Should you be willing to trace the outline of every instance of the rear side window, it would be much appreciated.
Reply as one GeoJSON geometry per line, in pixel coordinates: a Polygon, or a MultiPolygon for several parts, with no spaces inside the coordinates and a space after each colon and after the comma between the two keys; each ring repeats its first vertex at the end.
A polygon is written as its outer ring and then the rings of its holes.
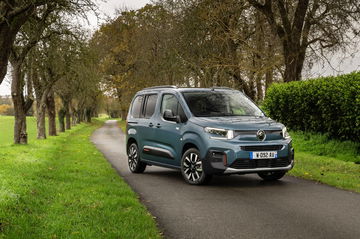
{"type": "Polygon", "coordinates": [[[147,96],[145,112],[145,118],[151,118],[151,117],[154,113],[155,109],[158,96],[157,94],[152,94],[147,96]]]}
{"type": "Polygon", "coordinates": [[[144,96],[140,95],[141,96],[138,96],[134,99],[131,112],[131,117],[134,118],[140,118],[142,109],[142,103],[144,99],[144,96]]]}

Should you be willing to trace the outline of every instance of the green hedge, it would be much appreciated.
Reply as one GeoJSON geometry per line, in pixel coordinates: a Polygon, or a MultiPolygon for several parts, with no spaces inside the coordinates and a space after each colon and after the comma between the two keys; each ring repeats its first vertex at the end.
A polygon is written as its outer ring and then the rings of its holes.
{"type": "Polygon", "coordinates": [[[336,77],[329,77],[314,79],[303,81],[278,84],[274,84],[268,89],[264,103],[265,110],[270,117],[283,123],[289,128],[293,130],[298,130],[319,132],[328,134],[332,137],[356,141],[360,141],[360,72],[353,73],[336,77]]]}

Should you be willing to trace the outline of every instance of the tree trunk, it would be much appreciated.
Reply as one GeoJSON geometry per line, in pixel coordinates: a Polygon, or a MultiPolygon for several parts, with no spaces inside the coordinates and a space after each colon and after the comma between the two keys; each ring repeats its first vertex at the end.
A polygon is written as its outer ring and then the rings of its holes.
{"type": "Polygon", "coordinates": [[[264,22],[265,20],[263,16],[260,12],[257,12],[255,17],[256,19],[256,31],[255,35],[256,41],[255,64],[256,74],[255,72],[256,88],[257,93],[256,98],[257,102],[259,102],[263,100],[263,88],[264,84],[263,77],[264,75],[263,70],[263,66],[264,62],[262,54],[264,53],[264,47],[265,43],[264,36],[265,35],[264,30],[264,22]]]}
{"type": "Polygon", "coordinates": [[[14,143],[17,144],[27,144],[26,120],[25,102],[24,101],[22,89],[23,89],[22,84],[21,68],[21,64],[13,60],[12,65],[12,77],[11,92],[14,108],[15,123],[14,128],[14,143]]]}
{"type": "Polygon", "coordinates": [[[284,50],[283,48],[284,53],[285,67],[284,78],[284,82],[297,81],[301,80],[301,70],[299,73],[298,68],[298,64],[304,65],[302,61],[301,63],[298,53],[298,48],[300,48],[292,45],[293,44],[287,43],[289,44],[284,44],[284,50]]]}
{"type": "Polygon", "coordinates": [[[51,90],[50,91],[47,95],[46,103],[48,115],[49,132],[49,136],[57,136],[56,123],[56,116],[55,101],[54,92],[55,91],[51,90]]]}
{"type": "Polygon", "coordinates": [[[74,106],[73,108],[72,106],[71,115],[71,122],[72,126],[75,126],[77,123],[77,114],[78,116],[77,111],[74,106]]]}
{"type": "Polygon", "coordinates": [[[41,102],[37,102],[37,115],[36,113],[37,121],[37,139],[46,139],[46,131],[45,120],[46,106],[44,98],[46,97],[42,97],[40,101],[41,102]]]}
{"type": "Polygon", "coordinates": [[[127,118],[127,110],[123,109],[121,111],[121,116],[122,120],[126,120],[127,118]]]}
{"type": "Polygon", "coordinates": [[[43,91],[41,97],[39,102],[38,100],[37,117],[37,129],[38,133],[37,135],[37,139],[46,139],[46,123],[45,119],[46,113],[46,104],[48,96],[50,89],[48,88],[43,91]]]}
{"type": "Polygon", "coordinates": [[[82,118],[81,112],[82,112],[79,108],[76,113],[77,115],[76,119],[76,123],[79,124],[81,123],[81,116],[82,118]]]}
{"type": "Polygon", "coordinates": [[[72,116],[71,118],[72,120],[71,119],[72,126],[76,126],[77,122],[77,115],[76,111],[72,111],[74,112],[70,115],[72,116]]]}
{"type": "Polygon", "coordinates": [[[287,43],[289,44],[284,44],[284,51],[285,67],[284,78],[284,82],[297,81],[301,80],[301,75],[304,62],[305,58],[305,50],[300,47],[299,45],[291,43],[287,43]]]}
{"type": "MultiPolygon", "coordinates": [[[[273,82],[274,67],[272,66],[267,68],[265,75],[265,94],[269,87],[273,82]]],[[[275,47],[273,45],[270,40],[269,43],[269,44],[266,50],[267,52],[267,63],[268,65],[272,64],[273,58],[274,60],[275,53],[273,48],[275,47]]]]}
{"type": "Polygon", "coordinates": [[[65,132],[65,119],[66,111],[63,107],[62,109],[60,109],[58,113],[59,127],[59,131],[61,132],[65,132]]]}
{"type": "Polygon", "coordinates": [[[71,128],[71,115],[68,109],[66,112],[65,119],[66,117],[65,125],[66,123],[66,130],[70,130],[71,128]]]}
{"type": "Polygon", "coordinates": [[[71,119],[70,106],[70,102],[67,98],[66,100],[62,99],[63,103],[63,108],[65,112],[65,128],[66,130],[70,130],[71,128],[71,119]]]}
{"type": "Polygon", "coordinates": [[[85,115],[86,121],[87,123],[91,123],[91,121],[92,109],[88,108],[86,108],[85,115]]]}

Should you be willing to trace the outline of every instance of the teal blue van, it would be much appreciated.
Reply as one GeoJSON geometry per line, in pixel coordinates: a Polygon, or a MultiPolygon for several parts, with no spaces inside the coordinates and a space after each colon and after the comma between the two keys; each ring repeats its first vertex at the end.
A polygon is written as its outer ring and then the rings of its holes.
{"type": "Polygon", "coordinates": [[[144,89],[138,92],[132,101],[127,118],[127,143],[128,163],[130,171],[134,173],[143,173],[147,166],[155,165],[180,170],[185,181],[190,184],[197,185],[208,183],[214,175],[257,173],[264,180],[278,180],[294,167],[294,150],[292,146],[292,141],[284,125],[269,118],[245,95],[240,91],[224,87],[202,88],[179,88],[175,86],[159,86],[144,89]]]}

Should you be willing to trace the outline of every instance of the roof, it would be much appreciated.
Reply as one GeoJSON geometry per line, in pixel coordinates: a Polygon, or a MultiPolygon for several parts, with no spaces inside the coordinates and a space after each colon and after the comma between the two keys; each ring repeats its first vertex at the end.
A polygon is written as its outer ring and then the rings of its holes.
{"type": "Polygon", "coordinates": [[[157,86],[145,88],[142,90],[140,91],[157,91],[166,90],[170,89],[178,91],[202,91],[219,90],[236,90],[228,87],[215,87],[207,88],[189,87],[179,87],[171,85],[165,85],[163,86],[157,86]]]}

